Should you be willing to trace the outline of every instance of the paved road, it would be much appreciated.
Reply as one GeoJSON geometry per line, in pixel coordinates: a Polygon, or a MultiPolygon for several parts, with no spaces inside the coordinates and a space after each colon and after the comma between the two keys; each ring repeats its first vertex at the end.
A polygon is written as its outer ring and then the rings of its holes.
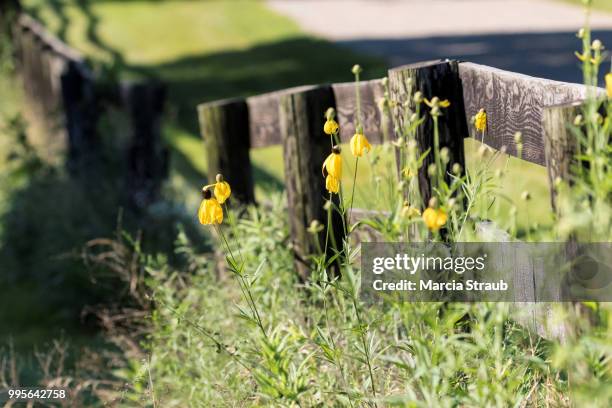
{"type": "MultiPolygon", "coordinates": [[[[581,82],[581,74],[573,52],[581,46],[574,34],[584,21],[584,15],[580,8],[560,2],[547,0],[296,0],[268,0],[271,8],[294,19],[307,31],[348,46],[359,51],[385,57],[391,66],[435,58],[455,58],[484,64],[536,76],[571,82],[581,82]]],[[[591,17],[591,24],[595,31],[595,35],[612,49],[612,14],[594,13],[591,17]]]]}

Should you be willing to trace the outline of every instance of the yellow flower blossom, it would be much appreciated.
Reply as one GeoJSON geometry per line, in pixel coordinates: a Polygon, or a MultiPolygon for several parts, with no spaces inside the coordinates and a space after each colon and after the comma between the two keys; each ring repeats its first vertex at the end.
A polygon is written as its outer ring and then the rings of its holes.
{"type": "Polygon", "coordinates": [[[371,151],[371,145],[366,137],[363,133],[363,131],[359,131],[360,129],[353,136],[350,141],[350,147],[352,155],[356,157],[361,157],[365,151],[371,151]]]}
{"type": "Polygon", "coordinates": [[[409,167],[405,167],[402,171],[402,173],[405,178],[410,179],[414,177],[415,176],[415,172],[409,167]]]}
{"type": "Polygon", "coordinates": [[[328,135],[333,135],[337,133],[339,129],[339,125],[336,121],[332,119],[327,119],[324,125],[324,133],[328,135]]]}
{"type": "Polygon", "coordinates": [[[423,212],[422,217],[427,227],[432,231],[438,231],[441,227],[445,225],[447,221],[447,215],[445,211],[441,209],[437,209],[430,207],[423,212]]]}
{"type": "Polygon", "coordinates": [[[223,212],[221,206],[216,198],[212,197],[212,193],[209,189],[203,190],[203,195],[204,199],[200,205],[198,212],[198,217],[201,224],[206,225],[221,224],[223,220],[223,212]]]}
{"type": "Polygon", "coordinates": [[[335,145],[332,149],[332,152],[325,160],[322,167],[323,176],[331,175],[339,181],[342,176],[342,159],[340,153],[340,147],[335,145]]]}
{"type": "Polygon", "coordinates": [[[425,104],[431,108],[438,107],[444,108],[448,108],[450,105],[450,101],[448,100],[441,100],[437,97],[433,97],[430,101],[426,97],[424,100],[425,104]]]}
{"type": "Polygon", "coordinates": [[[480,109],[478,113],[475,115],[474,120],[474,124],[477,131],[481,132],[485,132],[487,127],[487,114],[485,110],[484,109],[480,109]]]}
{"type": "Polygon", "coordinates": [[[410,219],[421,215],[421,213],[419,209],[409,205],[410,204],[406,201],[403,206],[401,211],[401,215],[403,218],[410,219]]]}
{"type": "Polygon", "coordinates": [[[612,72],[611,72],[607,74],[606,73],[605,79],[607,94],[608,98],[612,99],[612,72]]]}
{"type": "Polygon", "coordinates": [[[328,174],[326,178],[326,188],[328,192],[333,193],[338,193],[340,188],[340,180],[330,174],[328,174]]]}
{"type": "Polygon", "coordinates": [[[214,188],[214,193],[215,197],[219,204],[223,204],[231,195],[231,189],[229,183],[223,180],[221,173],[216,176],[216,181],[214,188]]]}

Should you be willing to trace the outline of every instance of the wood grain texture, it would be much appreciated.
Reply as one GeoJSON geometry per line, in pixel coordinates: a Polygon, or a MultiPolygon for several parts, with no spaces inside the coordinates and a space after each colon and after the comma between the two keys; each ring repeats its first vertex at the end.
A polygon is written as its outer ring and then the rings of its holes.
{"type": "MultiPolygon", "coordinates": [[[[249,125],[251,146],[255,148],[281,144],[279,121],[279,103],[282,96],[312,88],[309,86],[302,86],[246,98],[249,111],[250,121],[249,125]]],[[[379,109],[378,104],[384,93],[381,80],[360,82],[360,90],[364,130],[371,143],[381,143],[383,139],[383,128],[384,122],[379,109]]],[[[340,126],[340,137],[343,142],[348,142],[355,132],[356,95],[354,83],[331,84],[336,102],[337,120],[340,126]]],[[[327,108],[321,111],[321,116],[323,116],[327,108]]],[[[386,119],[388,128],[389,119],[386,119]]]]}
{"type": "MultiPolygon", "coordinates": [[[[380,102],[384,95],[384,88],[380,79],[365,81],[359,82],[359,88],[362,116],[361,120],[364,128],[364,133],[372,144],[381,144],[389,134],[385,135],[385,129],[391,129],[390,118],[382,116],[379,106],[380,102]]],[[[356,124],[357,105],[356,88],[354,81],[346,83],[332,84],[333,89],[336,102],[337,120],[340,127],[340,137],[343,142],[348,142],[355,132],[356,124]]]]}
{"type": "Polygon", "coordinates": [[[581,102],[577,102],[569,104],[556,105],[545,107],[543,111],[543,121],[545,161],[548,173],[552,207],[556,210],[556,190],[555,186],[557,177],[567,182],[570,182],[570,168],[574,161],[574,157],[578,150],[578,141],[572,133],[568,126],[580,112],[581,102]]]}
{"type": "MultiPolygon", "coordinates": [[[[464,138],[468,136],[468,130],[464,112],[463,99],[463,94],[459,77],[457,62],[451,61],[432,61],[408,65],[389,70],[389,79],[391,98],[397,102],[393,112],[395,122],[401,130],[405,127],[406,109],[416,113],[415,92],[420,91],[424,97],[430,100],[434,97],[450,101],[450,106],[442,111],[442,115],[438,117],[439,143],[440,150],[445,147],[450,151],[448,167],[458,162],[465,169],[464,147],[464,138]]],[[[419,156],[430,149],[430,153],[426,157],[419,171],[419,188],[423,199],[426,204],[432,195],[433,182],[427,173],[429,165],[435,163],[434,157],[434,124],[427,105],[421,104],[422,116],[426,118],[416,131],[416,139],[419,156]]],[[[446,176],[446,181],[450,184],[449,168],[442,170],[446,176]]]]}
{"type": "Polygon", "coordinates": [[[249,112],[245,99],[231,99],[199,105],[198,110],[201,135],[204,141],[208,165],[208,183],[214,183],[217,174],[221,173],[232,186],[233,197],[242,203],[255,203],[254,193],[253,174],[250,160],[249,123],[249,112]]]}
{"type": "MultiPolygon", "coordinates": [[[[333,91],[330,86],[321,86],[283,95],[280,99],[279,120],[283,143],[285,178],[285,186],[287,194],[290,232],[292,245],[294,250],[296,268],[301,278],[306,280],[310,273],[309,256],[318,252],[315,236],[307,230],[312,221],[317,220],[325,227],[327,223],[327,214],[324,205],[329,196],[325,188],[325,180],[322,175],[321,168],[323,161],[331,153],[329,138],[321,136],[324,119],[323,111],[335,105],[333,91]]],[[[335,238],[330,241],[328,256],[333,254],[334,241],[338,249],[344,237],[342,217],[336,211],[332,211],[332,228],[330,233],[335,238]]],[[[319,232],[318,242],[325,243],[326,230],[319,232]]],[[[338,195],[333,195],[334,202],[338,205],[338,195]]]]}
{"type": "MultiPolygon", "coordinates": [[[[542,120],[542,113],[545,106],[560,104],[586,98],[587,89],[583,86],[537,78],[471,63],[464,62],[459,64],[459,73],[463,87],[466,120],[470,123],[471,119],[481,108],[486,110],[488,117],[488,129],[484,138],[485,143],[497,149],[506,146],[508,152],[516,157],[517,153],[513,135],[518,131],[522,132],[523,144],[523,159],[540,165],[545,165],[545,159],[542,120]]],[[[474,126],[469,126],[472,133],[474,126]]],[[[480,134],[476,138],[480,141],[480,134]]]]}

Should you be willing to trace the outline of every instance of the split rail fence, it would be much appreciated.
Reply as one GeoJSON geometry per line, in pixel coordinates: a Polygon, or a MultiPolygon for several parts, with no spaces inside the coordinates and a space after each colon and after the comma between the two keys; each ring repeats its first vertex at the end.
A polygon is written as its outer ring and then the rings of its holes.
{"type": "MultiPolygon", "coordinates": [[[[216,101],[198,105],[198,113],[209,166],[208,173],[211,179],[220,172],[232,183],[236,198],[243,202],[254,202],[254,184],[249,155],[249,149],[282,144],[291,238],[297,270],[304,277],[308,274],[307,255],[315,252],[314,237],[306,230],[313,219],[325,224],[327,214],[324,207],[326,193],[324,180],[321,176],[321,164],[329,152],[329,139],[323,135],[324,113],[329,106],[336,109],[342,142],[348,142],[355,130],[356,94],[353,82],[299,87],[256,96],[216,101]]],[[[553,208],[554,202],[553,179],[568,177],[573,143],[567,126],[587,92],[585,86],[541,79],[467,62],[436,60],[391,69],[388,74],[391,99],[398,101],[412,101],[411,95],[418,89],[427,98],[447,99],[452,103],[440,119],[440,147],[450,148],[451,163],[460,163],[465,170],[463,139],[470,136],[468,125],[472,117],[481,109],[486,109],[488,120],[485,143],[495,149],[505,148],[507,153],[516,156],[514,136],[517,131],[522,132],[523,146],[522,159],[548,168],[553,208]]],[[[391,126],[389,118],[381,113],[378,103],[384,92],[381,79],[361,82],[360,87],[364,132],[372,143],[382,143],[391,126]]],[[[548,325],[549,305],[523,303],[520,307],[520,322],[545,336],[563,337],[563,328],[548,325]]],[[[418,149],[422,152],[433,147],[433,128],[429,120],[417,129],[418,149]]],[[[525,293],[535,293],[537,270],[533,265],[524,270],[525,293]]],[[[421,191],[426,200],[431,194],[425,163],[419,175],[421,191]]],[[[401,105],[390,113],[401,126],[403,118],[401,105]]],[[[342,232],[339,222],[332,222],[336,236],[341,236],[342,232]]]]}

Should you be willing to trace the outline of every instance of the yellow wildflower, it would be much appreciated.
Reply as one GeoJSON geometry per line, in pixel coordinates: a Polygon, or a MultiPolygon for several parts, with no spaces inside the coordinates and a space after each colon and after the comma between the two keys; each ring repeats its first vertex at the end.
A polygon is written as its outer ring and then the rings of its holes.
{"type": "Polygon", "coordinates": [[[342,159],[340,153],[341,152],[340,147],[336,145],[332,148],[332,152],[325,160],[322,167],[323,176],[331,175],[339,181],[342,176],[342,159]]]}
{"type": "Polygon", "coordinates": [[[415,176],[415,172],[409,167],[405,167],[402,171],[402,173],[405,178],[410,179],[414,177],[415,176]]]}
{"type": "Polygon", "coordinates": [[[474,120],[474,124],[477,131],[481,132],[485,132],[487,127],[487,114],[485,110],[484,109],[480,109],[478,113],[475,115],[474,120]]]}
{"type": "Polygon", "coordinates": [[[222,174],[218,174],[216,177],[216,181],[214,189],[214,193],[215,197],[219,204],[223,204],[231,195],[231,189],[229,184],[223,180],[222,174]]]}
{"type": "Polygon", "coordinates": [[[611,72],[607,74],[606,73],[605,79],[607,94],[608,98],[612,99],[612,72],[611,72]]]}
{"type": "Polygon", "coordinates": [[[431,108],[438,107],[444,108],[448,108],[450,105],[450,101],[448,100],[441,100],[437,97],[433,97],[430,101],[426,97],[424,100],[425,104],[431,108]]]}
{"type": "Polygon", "coordinates": [[[350,141],[350,147],[352,155],[356,157],[361,157],[366,150],[370,152],[371,146],[369,142],[364,134],[362,129],[357,129],[357,132],[353,136],[350,141]]]}
{"type": "Polygon", "coordinates": [[[432,231],[438,231],[441,227],[445,225],[447,221],[447,215],[445,211],[441,209],[437,209],[430,207],[423,212],[422,217],[427,227],[432,231]]]}
{"type": "Polygon", "coordinates": [[[208,188],[203,191],[203,200],[199,208],[198,212],[198,216],[200,223],[204,225],[221,224],[223,220],[223,212],[221,206],[216,198],[212,197],[212,193],[208,188]]]}
{"type": "Polygon", "coordinates": [[[336,121],[332,119],[327,119],[324,125],[324,133],[328,135],[333,135],[337,133],[339,129],[339,125],[336,121]]]}
{"type": "Polygon", "coordinates": [[[340,188],[340,180],[330,174],[328,174],[326,178],[326,189],[331,193],[338,193],[340,188]]]}
{"type": "Polygon", "coordinates": [[[410,219],[417,216],[421,215],[420,209],[410,206],[408,202],[406,201],[403,206],[401,211],[401,215],[403,218],[410,219]]]}

